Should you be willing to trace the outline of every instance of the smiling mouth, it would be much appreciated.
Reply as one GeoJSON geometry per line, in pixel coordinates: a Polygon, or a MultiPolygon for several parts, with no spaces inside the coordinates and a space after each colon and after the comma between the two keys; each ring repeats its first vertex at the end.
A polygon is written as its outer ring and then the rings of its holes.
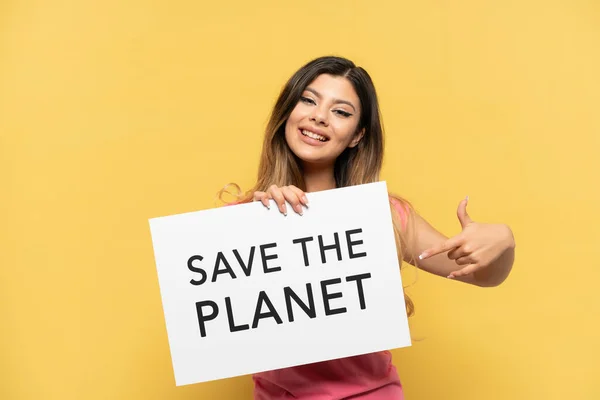
{"type": "Polygon", "coordinates": [[[300,130],[301,134],[305,136],[319,141],[324,142],[328,141],[329,139],[324,136],[317,134],[307,130],[300,130]]]}

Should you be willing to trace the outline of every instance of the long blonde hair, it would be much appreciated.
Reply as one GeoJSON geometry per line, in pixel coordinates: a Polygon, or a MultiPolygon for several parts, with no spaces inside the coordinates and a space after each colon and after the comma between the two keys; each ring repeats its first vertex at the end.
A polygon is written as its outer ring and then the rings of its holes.
{"type": "MultiPolygon", "coordinates": [[[[272,185],[282,186],[293,185],[306,191],[301,164],[287,144],[285,137],[285,123],[308,85],[321,74],[326,74],[344,77],[350,81],[360,100],[362,110],[358,127],[358,131],[365,129],[364,135],[356,147],[345,149],[335,162],[334,174],[337,187],[342,187],[378,182],[383,161],[384,145],[384,137],[376,91],[369,74],[362,68],[355,65],[352,61],[339,57],[328,56],[315,59],[303,66],[291,77],[283,88],[276,102],[266,128],[256,183],[252,189],[244,193],[236,184],[229,184],[218,193],[218,198],[225,202],[223,196],[227,193],[234,196],[236,203],[252,202],[254,191],[266,191],[272,185]]],[[[411,204],[398,196],[390,196],[390,206],[392,210],[393,221],[399,264],[403,264],[406,246],[412,239],[413,213],[411,204]],[[392,202],[397,202],[406,212],[399,214],[392,202]]],[[[414,315],[414,304],[405,292],[404,296],[408,315],[414,315]]]]}

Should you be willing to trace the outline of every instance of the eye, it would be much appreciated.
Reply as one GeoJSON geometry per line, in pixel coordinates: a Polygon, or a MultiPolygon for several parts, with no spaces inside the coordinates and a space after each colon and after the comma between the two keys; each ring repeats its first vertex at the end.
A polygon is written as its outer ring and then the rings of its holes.
{"type": "Polygon", "coordinates": [[[352,114],[347,112],[343,110],[334,110],[334,113],[338,113],[337,114],[346,118],[352,115],[352,114]]]}
{"type": "Polygon", "coordinates": [[[300,99],[301,102],[308,104],[316,104],[313,100],[307,97],[301,96],[300,99]]]}

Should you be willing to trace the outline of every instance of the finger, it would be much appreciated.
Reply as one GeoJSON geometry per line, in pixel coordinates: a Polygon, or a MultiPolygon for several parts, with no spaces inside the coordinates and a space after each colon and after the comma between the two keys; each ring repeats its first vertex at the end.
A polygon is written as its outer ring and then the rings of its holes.
{"type": "Polygon", "coordinates": [[[308,208],[308,200],[304,192],[300,189],[292,185],[288,186],[288,188],[294,192],[298,197],[299,198],[301,203],[308,208]]]}
{"type": "Polygon", "coordinates": [[[455,260],[456,264],[463,266],[476,263],[475,262],[475,260],[469,255],[467,256],[466,256],[458,258],[455,260]]]}
{"type": "Polygon", "coordinates": [[[464,245],[459,247],[452,249],[454,250],[449,251],[447,255],[449,259],[454,260],[456,260],[469,254],[466,250],[464,245]]]}
{"type": "Polygon", "coordinates": [[[281,213],[282,213],[287,216],[287,209],[284,196],[280,188],[279,189],[276,185],[272,185],[269,189],[268,192],[275,201],[276,202],[281,213]]]}
{"type": "Polygon", "coordinates": [[[270,209],[270,196],[266,195],[261,199],[262,204],[268,209],[270,209]]]}
{"type": "Polygon", "coordinates": [[[295,192],[288,187],[282,187],[282,192],[284,196],[287,201],[292,207],[294,211],[300,215],[302,215],[303,212],[301,202],[299,198],[295,192]]]}
{"type": "Polygon", "coordinates": [[[419,257],[420,260],[426,259],[438,254],[446,252],[454,249],[462,245],[462,241],[463,239],[461,235],[456,236],[451,238],[439,245],[431,248],[423,252],[419,257]]]}
{"type": "Polygon", "coordinates": [[[259,201],[268,209],[270,209],[269,198],[270,198],[268,194],[264,192],[263,192],[258,191],[254,193],[253,200],[255,201],[259,201]]]}
{"type": "Polygon", "coordinates": [[[468,214],[466,210],[466,207],[468,203],[469,198],[468,196],[460,202],[458,206],[457,213],[458,218],[463,229],[468,225],[473,222],[468,214]]]}
{"type": "Polygon", "coordinates": [[[477,264],[470,264],[457,271],[452,272],[447,278],[452,279],[466,276],[476,271],[479,267],[477,264]]]}

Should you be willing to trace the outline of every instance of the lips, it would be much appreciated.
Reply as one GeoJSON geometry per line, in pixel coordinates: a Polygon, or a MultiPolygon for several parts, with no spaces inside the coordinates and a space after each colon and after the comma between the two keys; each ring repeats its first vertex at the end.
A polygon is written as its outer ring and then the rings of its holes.
{"type": "Polygon", "coordinates": [[[325,142],[329,140],[327,136],[320,133],[315,132],[311,130],[304,129],[300,129],[300,133],[304,136],[315,140],[321,142],[325,142]]]}

